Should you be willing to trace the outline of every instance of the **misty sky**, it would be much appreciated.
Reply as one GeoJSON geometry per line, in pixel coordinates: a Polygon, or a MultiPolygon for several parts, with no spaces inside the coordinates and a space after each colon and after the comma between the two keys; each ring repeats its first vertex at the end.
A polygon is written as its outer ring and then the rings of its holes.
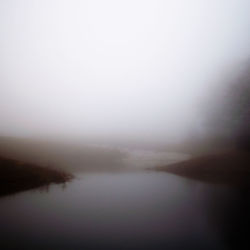
{"type": "Polygon", "coordinates": [[[163,139],[171,137],[178,138],[193,129],[199,129],[199,111],[200,98],[214,83],[217,75],[233,65],[243,61],[249,56],[250,48],[250,0],[95,0],[0,0],[0,135],[25,135],[62,133],[83,135],[85,134],[135,136],[139,138],[158,138],[163,139]]]}

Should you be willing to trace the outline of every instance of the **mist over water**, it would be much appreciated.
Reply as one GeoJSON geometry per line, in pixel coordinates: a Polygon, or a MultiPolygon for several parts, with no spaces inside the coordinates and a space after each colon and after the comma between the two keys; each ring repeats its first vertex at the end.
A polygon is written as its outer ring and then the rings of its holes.
{"type": "Polygon", "coordinates": [[[0,134],[10,136],[63,136],[114,139],[128,139],[160,142],[168,140],[177,141],[187,137],[191,131],[203,131],[199,108],[203,98],[231,69],[248,58],[250,50],[250,31],[249,0],[195,1],[165,1],[161,0],[147,1],[136,0],[130,1],[99,0],[83,1],[78,0],[68,1],[64,0],[24,1],[0,1],[0,115],[1,119],[0,134]]]}
{"type": "Polygon", "coordinates": [[[0,0],[0,249],[78,249],[179,250],[193,249],[234,250],[243,249],[244,243],[248,245],[250,217],[250,170],[250,17],[250,0],[52,0],[0,0]]]}

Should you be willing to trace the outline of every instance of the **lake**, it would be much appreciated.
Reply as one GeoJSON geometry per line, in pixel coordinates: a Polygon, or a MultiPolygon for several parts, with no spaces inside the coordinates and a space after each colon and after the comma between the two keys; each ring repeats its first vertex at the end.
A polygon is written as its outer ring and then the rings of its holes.
{"type": "Polygon", "coordinates": [[[245,249],[239,246],[247,237],[247,230],[249,219],[249,200],[248,192],[244,190],[236,190],[231,188],[206,184],[162,172],[156,172],[139,168],[141,170],[132,171],[97,173],[79,173],[74,180],[66,185],[51,185],[49,189],[29,191],[6,197],[0,199],[0,249],[7,249],[138,249],[150,249],[154,250],[161,249],[238,249],[245,249]]]}

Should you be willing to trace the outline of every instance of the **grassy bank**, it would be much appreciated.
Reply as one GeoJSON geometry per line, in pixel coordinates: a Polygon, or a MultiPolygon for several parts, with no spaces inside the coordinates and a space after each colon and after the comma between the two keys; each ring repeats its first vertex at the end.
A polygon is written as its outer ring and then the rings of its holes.
{"type": "Polygon", "coordinates": [[[202,181],[221,184],[224,184],[232,186],[250,186],[250,153],[241,151],[231,151],[227,152],[221,153],[198,157],[196,158],[179,163],[166,166],[157,167],[156,169],[160,171],[164,171],[185,177],[202,181]]]}
{"type": "Polygon", "coordinates": [[[22,191],[40,187],[48,185],[54,183],[64,183],[68,181],[72,178],[72,175],[65,172],[38,166],[33,164],[30,164],[11,159],[0,157],[0,196],[2,196],[22,191]]]}

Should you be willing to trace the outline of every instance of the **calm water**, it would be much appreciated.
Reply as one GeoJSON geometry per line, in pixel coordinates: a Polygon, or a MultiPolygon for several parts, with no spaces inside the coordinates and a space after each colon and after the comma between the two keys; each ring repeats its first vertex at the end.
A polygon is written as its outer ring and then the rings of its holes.
{"type": "Polygon", "coordinates": [[[140,172],[93,174],[80,175],[65,187],[56,185],[51,186],[49,190],[25,192],[0,199],[0,249],[14,248],[19,249],[152,249],[237,249],[245,248],[239,246],[244,240],[247,235],[247,229],[249,221],[249,204],[245,191],[233,190],[223,187],[212,186],[189,180],[165,173],[141,170],[140,172]],[[246,223],[246,227],[241,227],[242,223],[246,223]],[[242,228],[242,232],[238,233],[242,228]]]}

